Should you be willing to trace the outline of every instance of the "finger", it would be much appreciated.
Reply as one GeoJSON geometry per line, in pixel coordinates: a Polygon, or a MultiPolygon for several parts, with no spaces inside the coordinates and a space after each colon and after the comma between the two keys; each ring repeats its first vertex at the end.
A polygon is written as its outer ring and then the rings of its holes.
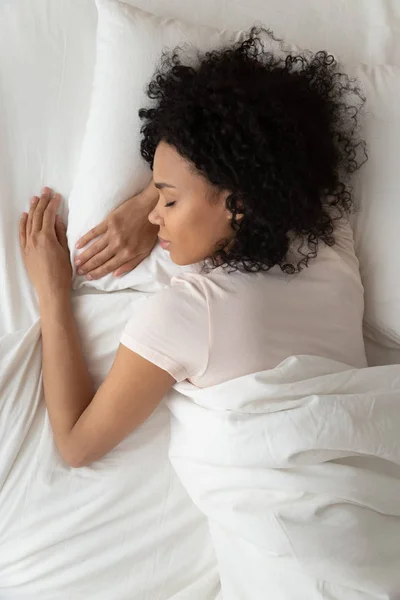
{"type": "Polygon", "coordinates": [[[133,259],[129,261],[117,269],[113,274],[115,277],[119,277],[131,271],[139,265],[149,254],[148,252],[142,254],[137,256],[133,259]]]}
{"type": "Polygon", "coordinates": [[[76,245],[76,249],[82,248],[85,246],[91,241],[97,237],[107,232],[107,226],[106,221],[104,221],[92,229],[82,237],[78,241],[76,245]]]}
{"type": "Polygon", "coordinates": [[[64,223],[60,215],[56,215],[55,224],[55,230],[57,238],[60,244],[67,250],[69,250],[68,246],[67,233],[66,225],[64,223]]]}
{"type": "Polygon", "coordinates": [[[26,229],[28,214],[24,212],[21,216],[19,226],[19,230],[20,244],[22,249],[25,248],[26,242],[26,229]]]}
{"type": "Polygon", "coordinates": [[[98,279],[113,272],[121,266],[121,261],[118,257],[114,257],[104,264],[99,268],[94,270],[87,274],[86,279],[98,279]]]}
{"type": "MultiPolygon", "coordinates": [[[[82,253],[74,260],[76,267],[83,268],[84,272],[87,272],[86,263],[94,257],[103,251],[108,247],[108,239],[105,235],[96,242],[90,246],[87,250],[82,253]]],[[[109,256],[107,258],[111,258],[115,254],[110,250],[109,256]]]]}
{"type": "Polygon", "coordinates": [[[83,265],[78,267],[78,274],[83,275],[87,273],[90,273],[96,269],[100,268],[102,266],[115,256],[115,253],[107,246],[105,249],[97,254],[83,265]]]}
{"type": "Polygon", "coordinates": [[[61,197],[58,193],[51,198],[46,207],[44,211],[43,218],[43,223],[42,228],[50,231],[54,231],[56,218],[56,213],[60,203],[61,197]]]}
{"type": "Polygon", "coordinates": [[[39,201],[37,204],[33,214],[32,227],[32,232],[41,230],[43,225],[43,218],[44,212],[51,198],[51,191],[49,187],[44,187],[39,201]]]}
{"type": "Polygon", "coordinates": [[[27,235],[30,235],[32,231],[33,216],[38,202],[39,202],[39,198],[35,195],[31,200],[30,210],[29,211],[28,215],[26,231],[27,235]]]}

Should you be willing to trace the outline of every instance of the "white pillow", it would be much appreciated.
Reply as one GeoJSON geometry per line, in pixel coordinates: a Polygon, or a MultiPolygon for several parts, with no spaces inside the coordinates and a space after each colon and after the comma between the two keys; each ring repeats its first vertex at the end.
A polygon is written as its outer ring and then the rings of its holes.
{"type": "MultiPolygon", "coordinates": [[[[137,110],[150,104],[145,89],[154,72],[164,48],[173,48],[184,43],[203,50],[223,46],[239,39],[240,32],[221,31],[206,27],[194,27],[173,19],[165,19],[156,17],[124,3],[113,0],[96,0],[98,11],[97,54],[91,106],[77,176],[69,199],[68,236],[72,262],[78,253],[75,249],[76,241],[90,229],[99,223],[115,208],[128,198],[141,190],[149,182],[151,175],[150,168],[140,155],[140,122],[137,110]]],[[[133,287],[150,291],[156,290],[159,286],[168,284],[172,275],[183,269],[172,263],[168,254],[157,245],[151,256],[132,272],[117,278],[112,275],[90,282],[74,273],[73,289],[85,286],[110,291],[133,287]]]]}
{"type": "MultiPolygon", "coordinates": [[[[241,34],[184,24],[178,20],[158,18],[126,4],[112,0],[96,0],[98,11],[97,55],[91,108],[77,176],[69,201],[68,237],[73,259],[75,255],[75,243],[86,232],[101,221],[117,206],[144,186],[150,178],[150,169],[140,155],[140,121],[137,113],[140,107],[150,105],[145,90],[164,48],[172,48],[184,42],[204,50],[238,40],[241,34]]],[[[400,69],[394,66],[343,65],[343,70],[352,73],[361,80],[367,97],[367,110],[365,118],[365,136],[369,145],[369,160],[359,173],[356,189],[362,209],[353,220],[356,245],[365,292],[365,332],[367,336],[385,346],[400,346],[400,289],[399,276],[400,236],[397,231],[400,220],[400,169],[398,165],[400,130],[400,69]]],[[[179,268],[172,264],[168,255],[157,246],[151,256],[132,272],[120,278],[109,276],[90,282],[81,277],[74,277],[74,289],[85,286],[108,291],[132,287],[150,290],[169,283],[170,278],[179,268]]]]}
{"type": "Polygon", "coordinates": [[[354,217],[352,223],[354,231],[356,253],[360,262],[360,270],[365,292],[364,336],[388,348],[400,347],[400,102],[400,67],[388,65],[369,66],[359,65],[347,68],[361,82],[367,99],[363,132],[368,144],[368,161],[358,173],[354,192],[359,200],[361,210],[354,217]]]}

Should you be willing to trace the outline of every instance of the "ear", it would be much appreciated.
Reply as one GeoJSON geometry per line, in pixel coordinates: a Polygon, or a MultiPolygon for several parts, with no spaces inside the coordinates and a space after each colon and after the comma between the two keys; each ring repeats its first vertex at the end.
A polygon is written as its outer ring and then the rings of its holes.
{"type": "MultiPolygon", "coordinates": [[[[236,215],[236,221],[239,222],[244,218],[243,202],[244,201],[240,200],[237,203],[238,212],[236,215]]],[[[229,209],[225,207],[227,219],[231,221],[233,217],[233,215],[229,209]]],[[[224,198],[224,202],[226,205],[226,200],[230,194],[230,192],[225,192],[224,198]]]]}
{"type": "MultiPolygon", "coordinates": [[[[237,213],[236,216],[235,220],[236,222],[240,222],[244,217],[244,214],[242,213],[237,213]]],[[[232,221],[233,217],[232,213],[229,212],[228,220],[232,221]]]]}
{"type": "Polygon", "coordinates": [[[238,204],[238,209],[239,211],[236,216],[236,221],[240,222],[244,217],[244,215],[243,204],[241,200],[238,204]]]}

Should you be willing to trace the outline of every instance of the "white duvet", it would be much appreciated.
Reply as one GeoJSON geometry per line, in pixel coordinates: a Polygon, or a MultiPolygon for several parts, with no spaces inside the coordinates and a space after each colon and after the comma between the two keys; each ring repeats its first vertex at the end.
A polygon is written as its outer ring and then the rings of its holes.
{"type": "Polygon", "coordinates": [[[375,367],[357,370],[330,360],[309,356],[290,357],[274,369],[201,390],[187,383],[179,384],[170,395],[168,405],[173,414],[170,456],[175,469],[194,502],[208,518],[219,564],[223,598],[227,600],[394,600],[400,596],[400,366],[375,367]]]}

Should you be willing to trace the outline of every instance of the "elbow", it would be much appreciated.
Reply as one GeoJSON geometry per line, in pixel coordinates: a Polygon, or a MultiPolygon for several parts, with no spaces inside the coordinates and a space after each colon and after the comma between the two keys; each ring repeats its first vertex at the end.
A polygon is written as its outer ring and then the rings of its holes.
{"type": "Polygon", "coordinates": [[[79,459],[76,459],[76,457],[67,457],[69,458],[64,458],[65,462],[69,465],[68,466],[74,469],[78,469],[87,466],[87,464],[86,462],[79,459]]]}
{"type": "Polygon", "coordinates": [[[102,458],[103,454],[85,454],[76,444],[72,447],[66,448],[61,453],[64,460],[72,469],[77,469],[89,466],[97,460],[102,458]]]}
{"type": "Polygon", "coordinates": [[[82,443],[74,430],[72,430],[69,435],[61,441],[58,441],[57,446],[64,461],[72,468],[77,469],[89,466],[96,461],[102,458],[105,453],[89,446],[87,441],[82,443]]]}
{"type": "Polygon", "coordinates": [[[87,466],[88,462],[80,451],[76,444],[72,445],[69,441],[67,441],[58,444],[58,449],[61,456],[65,463],[70,467],[76,469],[81,468],[87,466]]]}
{"type": "Polygon", "coordinates": [[[87,462],[83,460],[83,458],[78,455],[74,453],[69,453],[63,452],[62,455],[64,462],[70,467],[76,469],[81,468],[85,466],[87,466],[87,462]]]}

